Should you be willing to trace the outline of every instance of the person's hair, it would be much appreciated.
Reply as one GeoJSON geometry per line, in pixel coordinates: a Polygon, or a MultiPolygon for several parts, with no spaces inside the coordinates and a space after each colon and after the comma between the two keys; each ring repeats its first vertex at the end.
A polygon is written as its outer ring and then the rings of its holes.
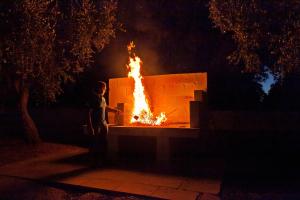
{"type": "Polygon", "coordinates": [[[102,81],[97,81],[96,85],[95,86],[95,90],[98,91],[100,89],[106,88],[106,83],[102,81]]]}

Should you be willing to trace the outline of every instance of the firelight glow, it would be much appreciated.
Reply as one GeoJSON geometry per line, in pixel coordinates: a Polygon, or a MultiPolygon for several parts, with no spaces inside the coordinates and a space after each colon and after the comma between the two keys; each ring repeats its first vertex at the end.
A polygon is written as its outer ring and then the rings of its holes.
{"type": "MultiPolygon", "coordinates": [[[[134,90],[133,95],[134,99],[132,115],[130,122],[131,123],[138,123],[150,125],[160,125],[166,121],[167,119],[165,113],[161,112],[159,116],[154,117],[152,112],[151,112],[149,104],[144,91],[144,87],[142,81],[143,77],[140,73],[141,64],[142,62],[140,58],[136,56],[132,56],[134,57],[129,57],[129,63],[127,66],[129,70],[128,77],[130,77],[134,79],[134,90]]],[[[133,46],[133,43],[129,44],[133,46]]],[[[130,49],[130,47],[127,48],[130,49]]]]}

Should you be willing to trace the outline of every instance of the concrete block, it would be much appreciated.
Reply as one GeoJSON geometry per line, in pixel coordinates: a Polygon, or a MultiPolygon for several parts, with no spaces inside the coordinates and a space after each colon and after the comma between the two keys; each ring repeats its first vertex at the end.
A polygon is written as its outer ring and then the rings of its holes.
{"type": "Polygon", "coordinates": [[[207,92],[203,90],[195,90],[194,93],[194,101],[199,101],[205,104],[207,104],[207,92]]]}
{"type": "Polygon", "coordinates": [[[190,127],[193,128],[200,128],[204,130],[207,130],[208,128],[208,114],[207,105],[199,101],[190,101],[190,127]]]}
{"type": "Polygon", "coordinates": [[[159,163],[168,162],[170,159],[170,138],[193,138],[195,139],[199,137],[199,129],[185,128],[170,128],[148,127],[133,127],[115,126],[111,126],[108,136],[108,149],[109,157],[113,159],[117,158],[118,154],[123,153],[130,152],[145,153],[149,154],[150,158],[152,152],[156,153],[155,157],[159,163]]]}

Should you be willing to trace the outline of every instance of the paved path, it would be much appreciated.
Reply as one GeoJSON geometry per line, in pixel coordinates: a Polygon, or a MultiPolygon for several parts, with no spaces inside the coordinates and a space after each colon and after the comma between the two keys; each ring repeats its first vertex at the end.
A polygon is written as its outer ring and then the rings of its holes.
{"type": "Polygon", "coordinates": [[[163,173],[145,172],[129,169],[113,167],[92,168],[88,167],[87,162],[83,157],[87,153],[86,149],[79,149],[73,152],[64,153],[56,155],[48,156],[41,158],[36,158],[20,162],[10,164],[0,167],[0,176],[9,176],[25,178],[35,180],[44,180],[48,181],[81,186],[91,188],[142,195],[167,199],[215,199],[220,190],[221,178],[211,179],[213,178],[194,178],[186,176],[174,175],[168,175],[163,173]]]}

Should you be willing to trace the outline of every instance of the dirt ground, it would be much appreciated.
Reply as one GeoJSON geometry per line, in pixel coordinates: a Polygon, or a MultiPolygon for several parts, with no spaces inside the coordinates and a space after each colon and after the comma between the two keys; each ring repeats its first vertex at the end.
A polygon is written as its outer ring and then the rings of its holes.
{"type": "MultiPolygon", "coordinates": [[[[110,199],[115,200],[141,200],[146,198],[143,198],[134,196],[110,193],[109,194],[96,192],[86,191],[82,190],[78,191],[74,188],[70,189],[63,188],[55,186],[51,186],[46,184],[34,182],[29,180],[21,179],[14,177],[8,177],[0,176],[0,200],[18,200],[22,199],[25,200],[56,200],[106,200],[110,199]]],[[[13,138],[0,138],[0,166],[18,161],[20,161],[44,155],[49,155],[74,150],[79,147],[68,145],[49,143],[42,143],[38,145],[29,145],[23,142],[22,140],[13,138]]]]}

